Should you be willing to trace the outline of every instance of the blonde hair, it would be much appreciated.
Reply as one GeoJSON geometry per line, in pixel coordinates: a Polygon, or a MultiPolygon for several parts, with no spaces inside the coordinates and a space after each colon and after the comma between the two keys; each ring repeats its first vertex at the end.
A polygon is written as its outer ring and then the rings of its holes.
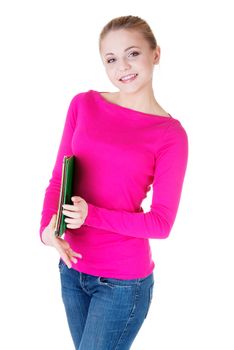
{"type": "Polygon", "coordinates": [[[141,18],[137,16],[133,16],[129,15],[130,16],[123,16],[117,17],[108,22],[103,28],[99,36],[99,52],[101,49],[101,43],[102,39],[106,36],[106,34],[113,30],[125,29],[128,30],[135,30],[141,33],[144,38],[148,43],[151,49],[154,50],[157,46],[157,42],[155,37],[149,25],[146,21],[141,18]]]}

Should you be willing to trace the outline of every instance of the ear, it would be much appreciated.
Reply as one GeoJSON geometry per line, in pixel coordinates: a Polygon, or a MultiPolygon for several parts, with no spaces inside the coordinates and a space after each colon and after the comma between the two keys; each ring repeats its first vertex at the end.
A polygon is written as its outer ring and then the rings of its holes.
{"type": "Polygon", "coordinates": [[[161,49],[159,45],[158,44],[154,51],[153,56],[153,64],[158,64],[160,59],[161,49]]]}

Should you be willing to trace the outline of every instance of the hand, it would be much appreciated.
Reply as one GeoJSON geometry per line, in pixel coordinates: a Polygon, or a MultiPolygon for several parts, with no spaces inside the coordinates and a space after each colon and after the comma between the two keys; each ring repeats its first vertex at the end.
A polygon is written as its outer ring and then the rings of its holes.
{"type": "Polygon", "coordinates": [[[82,198],[77,196],[74,196],[71,198],[73,202],[73,205],[65,204],[63,206],[63,214],[69,218],[65,218],[66,226],[68,228],[74,229],[79,228],[82,226],[87,216],[88,212],[88,205],[86,201],[82,198]]]}
{"type": "Polygon", "coordinates": [[[53,246],[58,252],[60,255],[62,259],[68,267],[69,268],[73,267],[72,266],[71,262],[76,263],[77,263],[77,261],[76,257],[81,258],[82,258],[82,255],[72,250],[68,242],[63,239],[60,237],[55,236],[55,231],[56,219],[57,215],[55,213],[52,217],[50,222],[48,226],[43,230],[42,235],[42,241],[47,245],[53,246]]]}

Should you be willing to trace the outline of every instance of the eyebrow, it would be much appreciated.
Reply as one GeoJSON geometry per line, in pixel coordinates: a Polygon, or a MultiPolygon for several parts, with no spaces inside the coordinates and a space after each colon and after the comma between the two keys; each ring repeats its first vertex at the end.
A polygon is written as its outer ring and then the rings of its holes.
{"type": "MultiPolygon", "coordinates": [[[[140,49],[140,47],[135,46],[131,46],[127,48],[123,51],[125,52],[130,49],[132,48],[136,48],[140,49]]],[[[105,56],[109,55],[113,55],[115,54],[111,52],[106,54],[105,55],[105,56]]]]}

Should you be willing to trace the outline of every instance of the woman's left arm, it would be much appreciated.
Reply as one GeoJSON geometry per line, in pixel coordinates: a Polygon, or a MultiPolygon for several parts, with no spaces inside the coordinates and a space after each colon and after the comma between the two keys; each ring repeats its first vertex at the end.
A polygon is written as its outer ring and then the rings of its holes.
{"type": "Polygon", "coordinates": [[[120,234],[140,238],[167,238],[169,235],[175,220],[179,205],[188,159],[188,137],[186,131],[177,119],[168,129],[156,158],[156,163],[153,185],[153,192],[152,201],[149,212],[136,212],[120,211],[99,207],[88,202],[88,213],[84,221],[84,225],[86,225],[101,229],[108,230],[120,234]]]}

